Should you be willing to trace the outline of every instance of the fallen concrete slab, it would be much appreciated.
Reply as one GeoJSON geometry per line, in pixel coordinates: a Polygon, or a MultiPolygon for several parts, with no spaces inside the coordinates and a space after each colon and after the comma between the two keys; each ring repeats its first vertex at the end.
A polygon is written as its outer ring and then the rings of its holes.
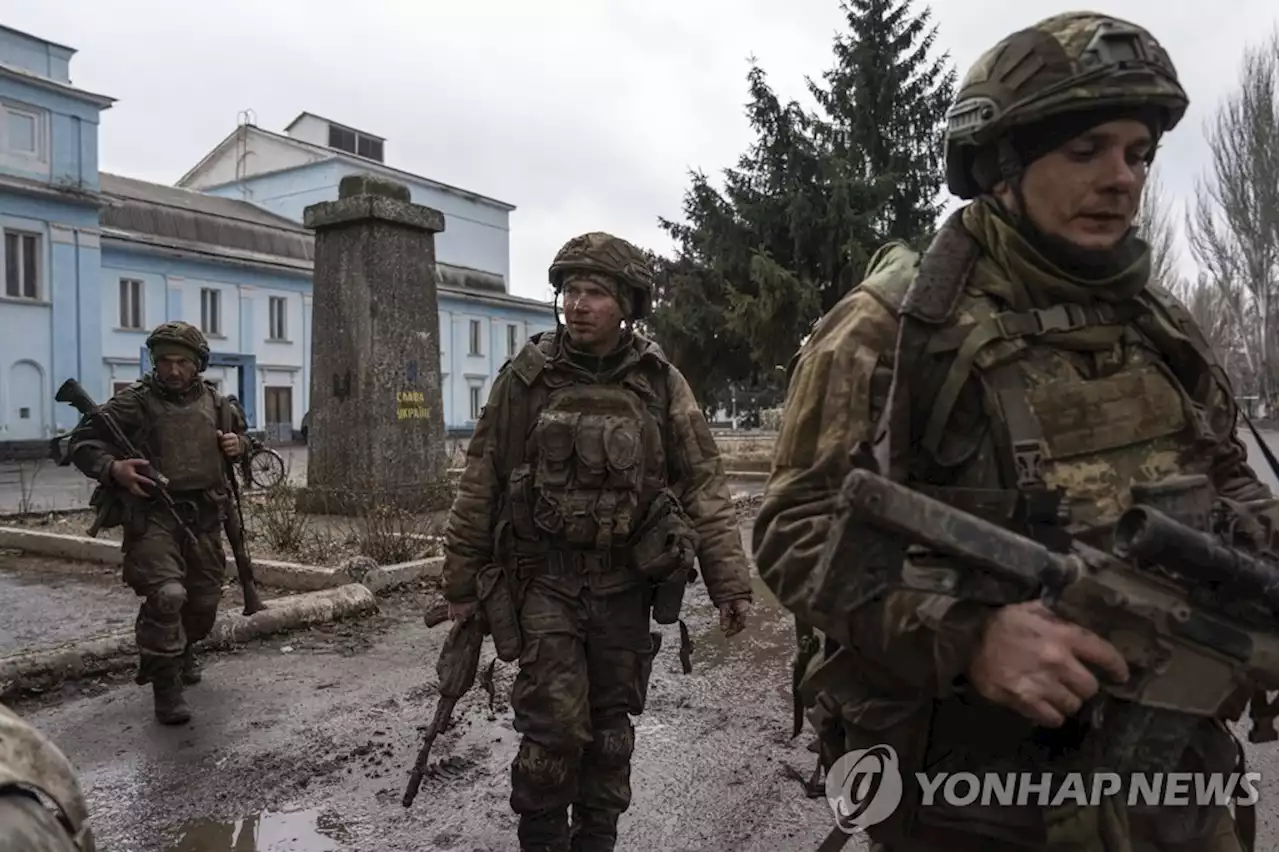
{"type": "MultiPolygon", "coordinates": [[[[120,545],[117,541],[49,532],[24,528],[0,526],[0,547],[69,560],[119,566],[122,560],[120,545]]],[[[264,587],[301,592],[311,592],[340,587],[353,581],[362,582],[363,576],[343,569],[253,558],[253,565],[257,582],[264,587]]],[[[440,557],[379,567],[371,588],[378,592],[431,576],[439,576],[442,564],[440,557]]],[[[228,576],[235,576],[236,568],[233,556],[227,556],[228,576]]]]}
{"type": "MultiPolygon", "coordinates": [[[[267,608],[249,617],[232,610],[221,611],[209,636],[198,645],[203,648],[223,648],[275,633],[306,628],[318,624],[367,615],[377,611],[377,603],[370,589],[360,583],[349,583],[340,587],[269,600],[267,608]]],[[[137,647],[132,630],[68,643],[50,648],[32,649],[0,657],[0,694],[35,679],[62,680],[107,673],[136,665],[137,647]]]]}

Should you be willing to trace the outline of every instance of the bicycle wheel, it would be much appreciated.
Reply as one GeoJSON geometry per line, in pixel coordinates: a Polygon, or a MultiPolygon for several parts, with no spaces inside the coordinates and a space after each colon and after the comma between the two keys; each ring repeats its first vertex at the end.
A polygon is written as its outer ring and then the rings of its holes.
{"type": "Polygon", "coordinates": [[[285,467],[283,459],[278,453],[269,448],[262,448],[253,454],[250,465],[252,483],[263,489],[271,489],[279,485],[285,479],[285,467]]]}

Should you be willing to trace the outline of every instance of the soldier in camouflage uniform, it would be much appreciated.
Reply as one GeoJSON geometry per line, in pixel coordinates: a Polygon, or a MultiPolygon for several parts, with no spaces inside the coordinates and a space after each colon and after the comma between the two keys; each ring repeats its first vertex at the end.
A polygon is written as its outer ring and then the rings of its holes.
{"type": "MultiPolygon", "coordinates": [[[[754,532],[753,547],[761,577],[824,647],[808,666],[801,690],[819,734],[826,766],[844,751],[887,742],[898,750],[907,798],[890,819],[868,830],[880,850],[1191,850],[1237,852],[1243,843],[1225,807],[1128,808],[1115,796],[1102,807],[1003,807],[993,804],[911,806],[914,772],[1087,770],[1098,762],[1081,709],[1105,679],[1127,680],[1127,664],[1110,642],[1053,616],[1038,602],[999,606],[917,591],[891,590],[839,618],[825,617],[806,592],[831,527],[838,488],[852,467],[851,449],[873,445],[883,474],[953,505],[1041,540],[1064,533],[1108,549],[1111,526],[1130,501],[1129,487],[1182,474],[1205,474],[1236,517],[1239,545],[1275,554],[1276,502],[1246,463],[1231,386],[1187,311],[1150,281],[1151,252],[1132,227],[1157,142],[1180,121],[1189,103],[1168,56],[1148,31],[1093,12],[1058,15],[1009,36],[981,57],[960,86],[945,137],[949,190],[971,202],[947,220],[924,255],[893,243],[873,256],[865,280],[823,318],[794,361],[773,470],[754,532]]],[[[1223,723],[1207,719],[1186,742],[1183,770],[1232,771],[1238,746],[1223,723]]],[[[1221,713],[1237,719],[1248,697],[1221,713]]]]}
{"type": "Polygon", "coordinates": [[[618,816],[630,806],[630,761],[635,737],[629,715],[641,714],[660,633],[650,633],[650,611],[659,623],[672,623],[696,556],[710,597],[720,612],[722,629],[730,636],[742,628],[751,597],[747,563],[717,447],[688,383],[655,344],[621,325],[644,316],[651,298],[652,272],[641,250],[621,239],[597,231],[565,243],[550,267],[550,282],[564,301],[565,327],[535,336],[498,374],[469,445],[467,463],[448,522],[443,586],[453,619],[465,618],[479,603],[501,657],[520,660],[511,700],[521,744],[512,766],[511,807],[520,815],[519,836],[522,850],[613,850],[618,816]],[[572,847],[567,812],[572,805],[572,847]]]}
{"type": "Polygon", "coordinates": [[[225,459],[239,457],[246,449],[245,424],[237,406],[227,404],[212,383],[201,381],[199,374],[207,368],[210,351],[203,333],[185,322],[165,322],[146,339],[154,370],[113,397],[104,405],[129,440],[148,460],[128,459],[94,419],[86,419],[72,432],[67,453],[77,469],[100,484],[91,503],[99,508],[103,529],[123,524],[123,578],[144,600],[136,621],[136,640],[140,651],[139,684],[152,683],[156,718],[163,724],[183,724],[191,717],[182,686],[198,683],[201,677],[193,645],[208,635],[216,618],[226,566],[221,531],[228,500],[225,459]],[[195,543],[146,491],[154,483],[143,474],[148,462],[168,479],[168,488],[195,543]]]}
{"type": "Polygon", "coordinates": [[[64,754],[42,734],[4,706],[0,704],[0,850],[7,852],[94,852],[92,833],[87,823],[88,811],[73,768],[64,754]],[[53,807],[46,807],[44,800],[52,803],[53,807]]]}

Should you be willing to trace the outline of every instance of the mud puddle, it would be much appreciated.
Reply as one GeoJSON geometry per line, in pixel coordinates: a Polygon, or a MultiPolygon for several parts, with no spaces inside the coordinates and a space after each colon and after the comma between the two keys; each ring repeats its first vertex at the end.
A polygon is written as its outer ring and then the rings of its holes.
{"type": "Polygon", "coordinates": [[[228,822],[199,819],[185,823],[167,832],[172,838],[170,845],[164,847],[165,852],[341,852],[351,840],[348,830],[333,812],[320,809],[304,809],[295,811],[265,812],[242,819],[228,822]]]}

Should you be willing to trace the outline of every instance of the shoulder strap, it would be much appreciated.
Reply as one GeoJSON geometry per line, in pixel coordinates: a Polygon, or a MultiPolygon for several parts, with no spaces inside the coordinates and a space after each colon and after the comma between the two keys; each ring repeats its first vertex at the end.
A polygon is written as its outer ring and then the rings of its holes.
{"type": "Polygon", "coordinates": [[[902,302],[898,343],[896,347],[893,374],[877,437],[879,463],[883,474],[899,482],[906,481],[912,450],[910,379],[931,338],[954,314],[980,250],[962,222],[963,207],[948,218],[920,260],[902,302]]]}
{"type": "Polygon", "coordinates": [[[541,346],[539,338],[535,337],[524,344],[521,350],[508,364],[513,373],[527,386],[531,386],[537,379],[547,365],[548,357],[541,346]]]}

